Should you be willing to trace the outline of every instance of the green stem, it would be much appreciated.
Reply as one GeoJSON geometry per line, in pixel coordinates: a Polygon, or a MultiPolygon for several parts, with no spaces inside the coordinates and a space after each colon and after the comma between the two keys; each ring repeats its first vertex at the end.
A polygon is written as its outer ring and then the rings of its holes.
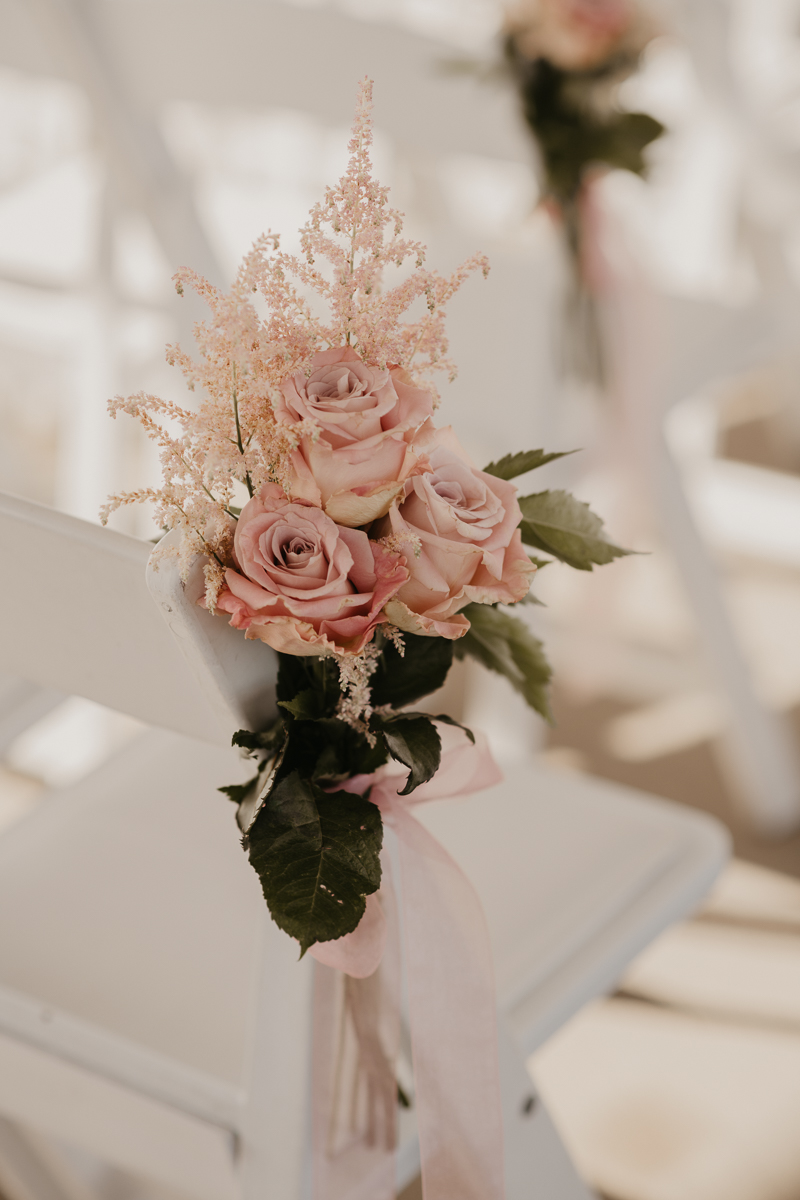
{"type": "MultiPolygon", "coordinates": [[[[237,439],[237,445],[240,453],[243,458],[245,453],[242,438],[238,404],[238,394],[236,384],[236,365],[234,361],[232,364],[232,376],[233,380],[232,397],[235,420],[237,439]]],[[[252,499],[254,492],[250,476],[249,471],[245,470],[245,481],[249,495],[252,499]]]]}

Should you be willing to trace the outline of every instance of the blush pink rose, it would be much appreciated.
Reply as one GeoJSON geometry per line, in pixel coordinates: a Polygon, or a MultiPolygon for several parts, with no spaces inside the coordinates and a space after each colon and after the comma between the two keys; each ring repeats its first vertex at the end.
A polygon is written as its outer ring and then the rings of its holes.
{"type": "Polygon", "coordinates": [[[278,420],[291,425],[311,419],[319,428],[319,438],[303,437],[291,460],[292,477],[287,487],[292,497],[305,499],[321,507],[339,524],[355,527],[365,525],[385,514],[402,489],[404,482],[423,462],[424,444],[431,430],[432,398],[429,393],[412,385],[406,373],[397,367],[382,368],[364,363],[352,348],[344,346],[315,354],[309,378],[299,372],[283,381],[275,409],[278,420]]]}
{"type": "Polygon", "coordinates": [[[508,26],[521,52],[531,59],[543,57],[565,70],[588,70],[606,59],[617,49],[617,45],[628,34],[635,22],[636,14],[632,0],[523,0],[510,14],[508,26]]]}
{"type": "Polygon", "coordinates": [[[535,569],[523,547],[517,526],[521,518],[515,486],[472,467],[449,428],[438,431],[434,448],[429,453],[431,470],[407,481],[404,500],[392,508],[373,531],[373,536],[392,536],[396,544],[408,543],[407,562],[409,578],[385,609],[390,621],[408,632],[458,638],[469,629],[469,620],[458,611],[470,602],[513,603],[526,596],[535,569]],[[412,544],[420,547],[418,556],[411,549],[412,544]]]}
{"type": "Polygon", "coordinates": [[[231,614],[231,624],[246,631],[247,638],[260,639],[276,650],[295,655],[323,655],[360,652],[385,618],[382,609],[408,578],[404,557],[370,541],[364,532],[339,526],[321,510],[304,502],[292,502],[277,484],[268,484],[243,507],[234,535],[234,553],[238,568],[225,570],[225,585],[217,601],[218,609],[231,614]]]}

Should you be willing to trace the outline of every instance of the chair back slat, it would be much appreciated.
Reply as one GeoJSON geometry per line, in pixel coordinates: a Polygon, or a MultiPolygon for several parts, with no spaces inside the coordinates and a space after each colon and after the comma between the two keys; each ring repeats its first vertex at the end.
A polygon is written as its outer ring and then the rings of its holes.
{"type": "MultiPolygon", "coordinates": [[[[0,548],[5,566],[5,585],[0,591],[0,672],[62,693],[82,696],[157,726],[220,745],[229,745],[232,731],[247,721],[231,686],[220,696],[226,675],[220,666],[217,670],[217,688],[198,686],[197,674],[189,663],[180,637],[173,636],[148,591],[145,574],[152,545],[14,496],[0,494],[0,548]]],[[[239,668],[239,655],[261,659],[267,710],[271,702],[276,658],[267,647],[244,645],[243,635],[228,627],[224,620],[198,610],[198,638],[209,641],[217,664],[224,658],[233,677],[239,668]]],[[[179,626],[192,629],[192,603],[181,591],[179,626]]]]}

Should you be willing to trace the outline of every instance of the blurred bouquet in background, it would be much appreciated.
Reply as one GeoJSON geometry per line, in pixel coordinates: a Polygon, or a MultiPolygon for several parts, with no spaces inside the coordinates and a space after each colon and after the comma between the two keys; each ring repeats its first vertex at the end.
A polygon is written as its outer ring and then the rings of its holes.
{"type": "Polygon", "coordinates": [[[643,176],[647,167],[643,150],[663,133],[663,125],[645,113],[624,111],[618,103],[618,86],[637,69],[645,46],[659,31],[653,20],[632,0],[523,0],[507,8],[504,35],[505,55],[521,98],[524,117],[537,145],[543,199],[562,225],[572,268],[564,335],[564,367],[569,374],[601,385],[604,380],[604,360],[600,331],[587,267],[589,230],[588,191],[592,176],[600,167],[621,168],[643,176]]]}

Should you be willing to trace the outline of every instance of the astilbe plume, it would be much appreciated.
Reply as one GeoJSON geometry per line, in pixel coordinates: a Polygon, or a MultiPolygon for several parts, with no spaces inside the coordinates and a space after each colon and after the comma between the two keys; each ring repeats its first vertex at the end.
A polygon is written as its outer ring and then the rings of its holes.
{"type": "Polygon", "coordinates": [[[445,305],[473,269],[489,270],[486,257],[476,254],[447,278],[425,268],[425,247],[402,237],[402,215],[388,205],[388,189],[373,180],[370,161],[372,84],[367,78],[360,83],[346,173],[313,209],[300,233],[301,255],[283,253],[277,233],[262,234],[242,262],[230,291],[225,294],[189,269],[181,268],[174,277],[179,295],[187,284],[210,306],[210,318],[194,326],[199,358],[195,360],[178,346],[167,347],[167,362],[180,367],[189,388],[201,396],[197,412],[144,393],[109,401],[111,416],[123,411],[137,418],[160,448],[163,487],[115,495],[100,511],[103,522],[120,505],[150,500],[158,524],[183,531],[181,554],[185,566],[197,552],[209,556],[206,578],[212,607],[231,554],[237,481],[252,497],[266,481],[286,484],[288,457],[302,436],[318,436],[313,421],[288,426],[276,420],[272,402],[283,379],[299,370],[308,372],[314,352],[329,346],[352,345],[365,362],[403,366],[417,384],[435,392],[429,377],[437,370],[455,371],[446,357],[445,305]],[[415,264],[407,277],[393,287],[382,288],[385,268],[401,269],[412,258],[415,264]],[[328,321],[316,317],[306,296],[314,292],[327,304],[328,321]],[[412,320],[407,314],[416,301],[422,301],[422,315],[412,320]],[[260,294],[265,315],[259,315],[253,295],[260,294]]]}

